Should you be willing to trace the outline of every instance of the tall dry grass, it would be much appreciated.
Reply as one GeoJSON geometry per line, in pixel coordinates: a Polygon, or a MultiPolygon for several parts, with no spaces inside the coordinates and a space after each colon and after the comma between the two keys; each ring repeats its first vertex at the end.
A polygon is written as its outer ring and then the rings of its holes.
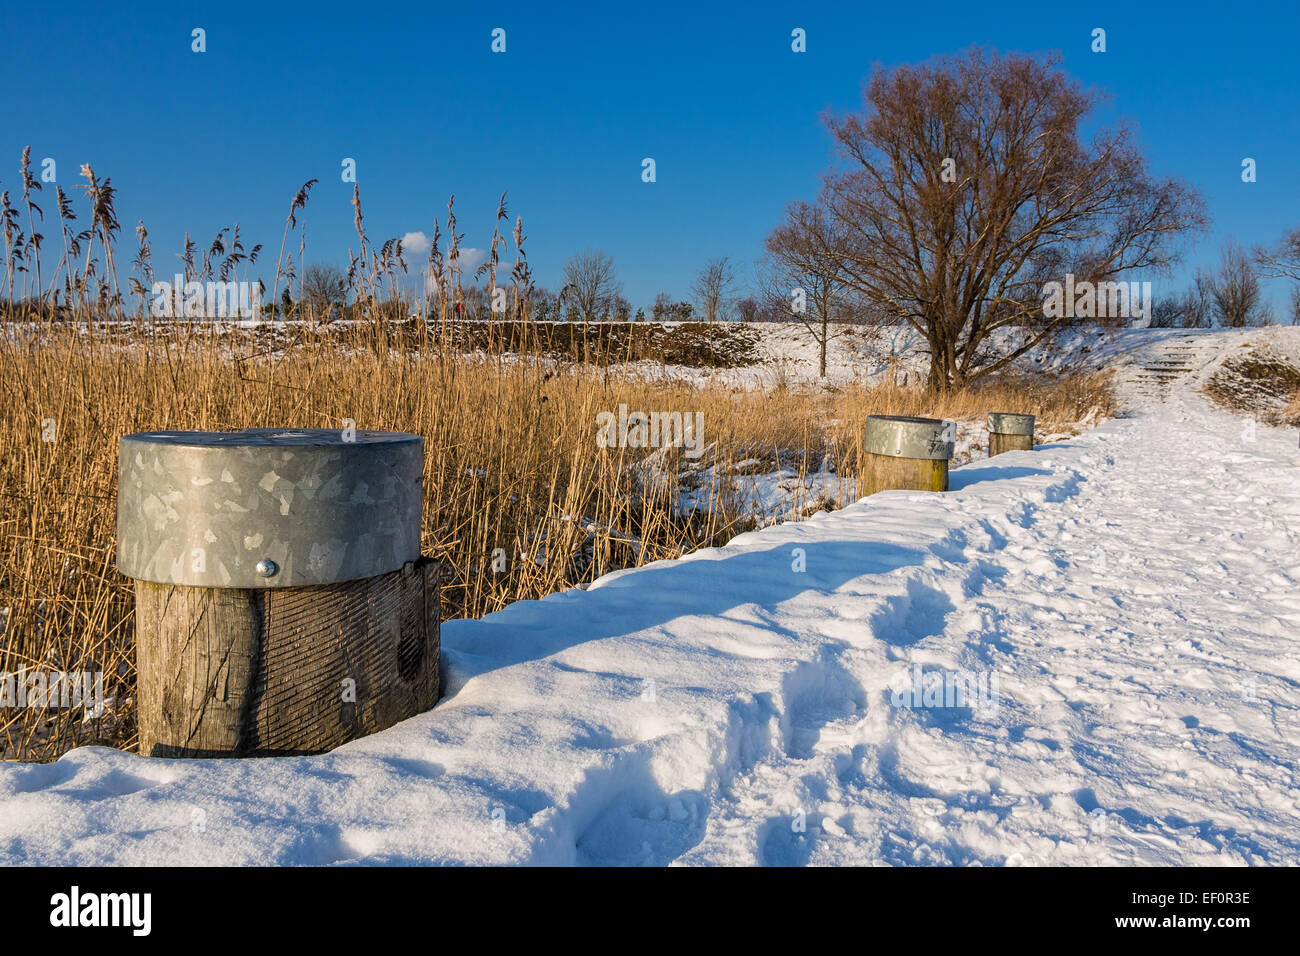
{"type": "Polygon", "coordinates": [[[122,434],[152,429],[236,430],[255,426],[341,428],[349,418],[360,428],[414,432],[425,439],[424,551],[445,562],[444,615],[471,617],[592,580],[611,569],[667,558],[726,540],[754,524],[731,478],[757,460],[804,475],[830,465],[845,483],[853,481],[860,424],[868,414],[926,414],[973,421],[991,409],[1034,412],[1047,430],[1063,430],[1090,410],[1109,411],[1107,385],[1094,377],[999,385],[937,397],[903,387],[750,391],[630,378],[587,364],[415,352],[377,356],[371,349],[318,348],[308,341],[272,354],[237,360],[227,339],[210,331],[152,342],[148,330],[109,340],[70,328],[10,333],[0,344],[0,430],[8,446],[0,460],[0,613],[5,617],[0,672],[27,669],[103,671],[116,704],[98,721],[82,722],[79,712],[0,711],[0,737],[7,755],[47,759],[82,741],[132,746],[134,665],[131,587],[114,568],[116,444],[122,434]],[[686,513],[679,506],[676,464],[650,483],[634,465],[653,451],[596,447],[596,415],[622,403],[633,409],[704,413],[703,506],[686,513]]]}
{"type": "MultiPolygon", "coordinates": [[[[797,389],[783,385],[756,391],[634,377],[613,369],[633,339],[597,355],[584,333],[580,361],[564,359],[527,325],[530,284],[521,220],[515,219],[509,319],[526,324],[524,334],[492,326],[470,356],[452,347],[451,329],[461,305],[459,234],[452,201],[448,204],[446,244],[435,237],[427,269],[442,280],[418,323],[407,322],[397,276],[406,269],[399,240],[373,245],[366,235],[358,190],[352,203],[360,251],[349,255],[350,324],[335,330],[298,304],[294,321],[239,335],[209,322],[129,323],[131,296],[142,307],[153,279],[152,252],[143,222],[128,281],[120,282],[114,247],[119,231],[111,182],[83,168],[89,210],[79,216],[69,196],[56,188],[59,262],[43,271],[35,234],[42,220],[25,157],[23,198],[29,234],[7,192],[0,195],[6,273],[0,346],[0,674],[29,670],[103,672],[111,707],[91,720],[80,710],[0,709],[0,757],[44,761],[84,742],[134,747],[134,658],[131,584],[115,572],[116,445],[121,435],[144,430],[236,430],[257,426],[379,429],[412,432],[425,438],[423,550],[445,563],[444,616],[480,616],[512,602],[583,584],[614,568],[634,566],[725,541],[755,524],[736,479],[767,461],[804,477],[829,468],[851,489],[862,421],[869,414],[921,414],[973,421],[991,409],[1035,412],[1049,430],[1064,431],[1088,412],[1110,413],[1108,385],[1099,377],[1001,383],[935,397],[914,388],[797,389]],[[596,414],[622,405],[644,411],[702,412],[709,453],[696,467],[671,453],[596,446],[596,414]],[[695,506],[685,509],[679,496],[688,482],[695,506]]],[[[245,250],[236,223],[202,250],[187,237],[181,259],[186,280],[238,278],[256,262],[261,246],[245,250]]],[[[294,285],[306,247],[304,220],[310,181],[292,199],[270,295],[294,285]],[[294,229],[301,231],[297,264],[288,253],[294,229]]],[[[506,209],[503,195],[487,268],[491,282],[504,267],[506,209]]]]}

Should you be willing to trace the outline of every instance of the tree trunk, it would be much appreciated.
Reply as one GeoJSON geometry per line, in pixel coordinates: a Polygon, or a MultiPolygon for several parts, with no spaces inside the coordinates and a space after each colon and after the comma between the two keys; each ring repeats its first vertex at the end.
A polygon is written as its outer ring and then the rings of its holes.
{"type": "Polygon", "coordinates": [[[828,319],[824,312],[822,324],[822,335],[820,341],[820,367],[819,376],[824,379],[826,375],[827,353],[828,327],[828,319]]]}
{"type": "Polygon", "coordinates": [[[927,390],[932,393],[939,394],[948,390],[949,383],[946,374],[943,361],[942,346],[931,340],[931,357],[927,380],[927,390]]]}
{"type": "Polygon", "coordinates": [[[946,393],[957,385],[957,376],[955,358],[955,338],[949,331],[946,322],[941,318],[926,319],[929,332],[928,339],[930,346],[931,358],[927,386],[928,390],[934,393],[946,393]]]}

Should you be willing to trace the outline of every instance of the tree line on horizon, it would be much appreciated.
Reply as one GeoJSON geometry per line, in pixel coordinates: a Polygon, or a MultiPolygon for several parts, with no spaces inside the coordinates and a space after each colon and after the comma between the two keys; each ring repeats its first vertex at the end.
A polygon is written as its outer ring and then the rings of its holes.
{"type": "MultiPolygon", "coordinates": [[[[611,255],[591,248],[568,258],[556,292],[537,284],[527,260],[521,216],[510,226],[503,193],[486,259],[471,270],[464,260],[452,196],[444,223],[435,220],[421,295],[403,286],[410,269],[401,238],[372,244],[364,229],[359,188],[354,185],[354,218],[359,245],[346,267],[306,262],[304,212],[314,179],[304,184],[291,202],[266,308],[278,319],[306,311],[318,318],[520,319],[542,321],[799,321],[817,341],[823,358],[839,324],[907,325],[923,337],[931,361],[927,385],[942,392],[996,373],[1080,316],[1048,314],[1043,289],[1067,275],[1083,287],[1169,273],[1189,238],[1209,228],[1203,199],[1187,182],[1152,174],[1129,126],[1116,125],[1082,136],[1103,96],[1065,74],[1058,54],[1039,57],[974,48],[916,65],[876,67],[864,87],[861,110],[823,119],[834,143],[834,159],[814,200],[792,202],[767,238],[752,281],[742,289],[733,262],[726,255],[704,263],[685,300],[661,292],[648,308],[627,301],[611,255]],[[296,262],[288,239],[300,236],[296,262]]],[[[62,254],[47,287],[41,273],[40,183],[31,172],[27,149],[21,166],[25,220],[7,190],[0,192],[7,316],[125,315],[130,294],[144,301],[154,276],[148,232],[138,225],[139,248],[126,283],[119,284],[114,247],[118,231],[111,180],[82,169],[91,210],[89,226],[81,228],[68,196],[56,187],[62,254]]],[[[1145,319],[1153,326],[1197,328],[1279,322],[1261,284],[1264,277],[1291,279],[1289,321],[1300,324],[1300,228],[1269,246],[1224,245],[1217,266],[1199,269],[1187,289],[1161,295],[1145,319]]],[[[261,245],[245,251],[237,225],[221,230],[206,250],[185,237],[184,278],[225,281],[254,265],[261,245]]],[[[1128,316],[1084,314],[1089,324],[1128,324],[1128,316]]]]}
{"type": "MultiPolygon", "coordinates": [[[[769,235],[751,287],[739,292],[735,269],[727,256],[708,261],[691,286],[691,300],[678,302],[661,293],[649,314],[624,299],[611,256],[596,249],[577,254],[566,263],[560,293],[536,288],[532,317],[573,321],[675,319],[803,322],[824,353],[837,324],[909,325],[924,337],[931,356],[930,387],[943,391],[995,373],[1079,317],[1049,316],[1044,309],[1044,287],[1067,274],[1082,287],[1169,273],[1187,240],[1209,228],[1203,199],[1190,185],[1176,178],[1152,175],[1129,127],[1117,124],[1084,139],[1080,129],[1092,118],[1103,94],[1081,86],[1061,69],[1059,55],[1039,57],[974,48],[917,65],[877,67],[864,88],[862,110],[824,119],[835,145],[835,159],[815,200],[793,202],[769,235]],[[1014,347],[993,349],[994,332],[1010,327],[1023,330],[1014,347]]],[[[1300,279],[1300,233],[1297,228],[1271,247],[1245,248],[1229,239],[1217,265],[1197,270],[1189,288],[1161,294],[1142,321],[1145,326],[1197,328],[1300,323],[1300,284],[1291,287],[1289,314],[1279,317],[1264,294],[1264,277],[1300,279]]],[[[1088,324],[1127,325],[1133,316],[1087,314],[1088,324]]],[[[475,315],[488,316],[484,295],[474,293],[475,315]]]]}

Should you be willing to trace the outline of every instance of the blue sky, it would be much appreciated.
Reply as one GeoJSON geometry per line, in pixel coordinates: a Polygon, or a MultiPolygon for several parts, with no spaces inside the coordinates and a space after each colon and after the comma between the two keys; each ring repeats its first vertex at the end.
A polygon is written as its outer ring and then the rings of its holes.
{"type": "Polygon", "coordinates": [[[687,298],[690,280],[708,258],[727,255],[747,272],[789,200],[813,197],[832,152],[820,115],[854,109],[872,64],[915,62],[977,44],[1028,52],[1061,51],[1067,72],[1113,96],[1100,118],[1131,120],[1156,173],[1182,176],[1203,194],[1214,222],[1173,281],[1180,285],[1194,265],[1213,262],[1223,238],[1269,244],[1300,223],[1300,4],[1024,4],[924,3],[778,4],[478,5],[176,3],[9,5],[2,22],[9,85],[0,132],[0,187],[14,190],[21,148],[56,159],[60,185],[69,190],[83,161],[114,182],[126,246],[138,218],[150,229],[157,270],[164,274],[186,231],[204,245],[221,226],[239,221],[247,243],[262,242],[269,281],[290,199],[305,179],[319,178],[306,213],[308,260],[345,264],[352,233],[351,186],[339,178],[342,158],[355,158],[371,240],[431,229],[453,191],[467,246],[486,247],[499,194],[508,189],[510,215],[523,214],[531,262],[540,283],[554,288],[566,256],[589,246],[613,253],[628,298],[647,307],[659,290],[687,298]],[[1258,162],[1258,182],[1241,182],[1241,160],[1249,155],[1258,162]],[[1107,53],[1089,50],[1094,27],[1107,29],[1107,53]],[[507,53],[491,53],[491,30],[506,29],[507,53]],[[191,53],[191,29],[206,30],[207,53],[191,53]],[[790,52],[790,32],[806,30],[808,52],[790,52]],[[641,160],[656,159],[657,183],[641,182],[641,160]]]}

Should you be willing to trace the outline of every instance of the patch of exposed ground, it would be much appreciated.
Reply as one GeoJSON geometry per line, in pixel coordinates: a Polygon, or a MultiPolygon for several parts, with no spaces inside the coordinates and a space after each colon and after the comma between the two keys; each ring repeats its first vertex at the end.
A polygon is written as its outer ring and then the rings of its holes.
{"type": "Polygon", "coordinates": [[[1227,359],[1204,384],[1203,391],[1216,404],[1232,411],[1252,416],[1268,424],[1281,425],[1300,425],[1300,368],[1291,361],[1263,348],[1255,348],[1243,356],[1227,359]]]}

